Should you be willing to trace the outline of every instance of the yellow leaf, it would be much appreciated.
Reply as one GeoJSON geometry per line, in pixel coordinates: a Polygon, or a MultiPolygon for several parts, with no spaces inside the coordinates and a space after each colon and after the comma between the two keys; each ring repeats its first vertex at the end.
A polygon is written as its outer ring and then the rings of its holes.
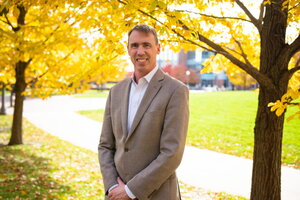
{"type": "Polygon", "coordinates": [[[296,90],[290,90],[290,94],[292,99],[297,99],[299,96],[299,92],[298,94],[296,90]]]}
{"type": "Polygon", "coordinates": [[[271,112],[275,111],[278,107],[279,109],[279,106],[277,105],[275,105],[271,107],[271,112]]]}
{"type": "Polygon", "coordinates": [[[278,117],[281,116],[285,109],[281,107],[279,107],[276,111],[276,113],[275,113],[278,117]]]}
{"type": "Polygon", "coordinates": [[[266,5],[271,5],[271,1],[270,0],[266,0],[266,2],[265,0],[263,4],[266,5]]]}
{"type": "Polygon", "coordinates": [[[292,120],[295,116],[295,114],[290,116],[287,118],[287,122],[288,121],[292,120]]]}
{"type": "Polygon", "coordinates": [[[284,94],[281,99],[281,101],[282,103],[287,102],[288,96],[288,94],[284,94]]]}
{"type": "Polygon", "coordinates": [[[271,107],[275,105],[275,103],[271,102],[268,104],[268,107],[271,107]]]}

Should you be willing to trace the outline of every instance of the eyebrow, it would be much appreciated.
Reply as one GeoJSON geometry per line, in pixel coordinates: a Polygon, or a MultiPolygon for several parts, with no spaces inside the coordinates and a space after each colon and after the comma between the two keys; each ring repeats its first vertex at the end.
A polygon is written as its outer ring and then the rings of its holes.
{"type": "Polygon", "coordinates": [[[140,43],[134,42],[135,43],[131,43],[130,46],[135,45],[141,45],[139,44],[146,45],[151,45],[151,43],[147,42],[140,43]]]}

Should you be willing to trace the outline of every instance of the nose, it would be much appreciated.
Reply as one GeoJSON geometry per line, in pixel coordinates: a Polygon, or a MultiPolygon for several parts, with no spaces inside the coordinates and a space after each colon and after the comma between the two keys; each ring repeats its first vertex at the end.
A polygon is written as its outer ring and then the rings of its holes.
{"type": "Polygon", "coordinates": [[[137,49],[137,54],[140,55],[144,55],[145,53],[145,51],[143,47],[141,46],[140,45],[137,49]]]}

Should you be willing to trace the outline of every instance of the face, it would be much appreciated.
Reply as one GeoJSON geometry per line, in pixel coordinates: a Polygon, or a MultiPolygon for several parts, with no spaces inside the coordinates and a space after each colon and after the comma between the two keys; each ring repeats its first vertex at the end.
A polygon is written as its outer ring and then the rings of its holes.
{"type": "Polygon", "coordinates": [[[135,73],[138,73],[143,76],[147,74],[153,69],[155,68],[156,64],[156,57],[158,53],[159,55],[160,49],[160,45],[156,43],[154,35],[151,33],[146,33],[137,31],[133,31],[130,36],[128,42],[128,53],[134,66],[134,69],[135,73]]]}

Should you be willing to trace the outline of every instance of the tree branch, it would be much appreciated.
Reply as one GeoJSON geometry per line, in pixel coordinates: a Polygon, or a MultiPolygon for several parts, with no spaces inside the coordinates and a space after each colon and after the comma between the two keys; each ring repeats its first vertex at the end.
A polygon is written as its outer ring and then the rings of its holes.
{"type": "Polygon", "coordinates": [[[223,17],[225,16],[221,17],[221,16],[210,15],[202,13],[195,12],[186,10],[173,10],[176,12],[183,12],[195,14],[206,17],[218,19],[229,19],[236,20],[240,20],[252,23],[252,21],[245,19],[237,17],[223,17]]]}
{"type": "MultiPolygon", "coordinates": [[[[172,43],[171,42],[175,43],[188,44],[192,44],[190,43],[194,41],[189,40],[191,41],[184,40],[186,41],[180,41],[180,42],[177,40],[159,40],[161,41],[168,42],[172,43]]],[[[216,50],[210,49],[207,47],[201,45],[197,43],[193,44],[196,45],[197,45],[197,46],[213,53],[217,54],[219,52],[214,51],[216,50]]]]}
{"type": "Polygon", "coordinates": [[[242,56],[242,54],[234,49],[233,48],[225,47],[227,49],[230,51],[231,51],[241,56],[242,56]]]}
{"type": "MultiPolygon", "coordinates": [[[[250,62],[248,63],[244,63],[227,51],[224,48],[210,40],[196,31],[193,32],[197,34],[197,38],[202,42],[206,44],[216,51],[216,52],[221,54],[231,61],[234,64],[240,68],[245,71],[255,79],[257,80],[260,85],[270,90],[270,91],[274,91],[276,90],[275,86],[272,81],[268,77],[263,74],[259,72],[259,70],[254,67],[250,62]]],[[[191,40],[186,38],[175,30],[176,29],[172,29],[173,32],[180,37],[185,40],[190,42],[195,45],[199,46],[199,44],[191,40]]],[[[180,20],[178,20],[179,24],[181,24],[183,29],[191,31],[193,31],[188,27],[180,20]]]]}
{"type": "Polygon", "coordinates": [[[245,13],[250,19],[252,23],[256,26],[259,31],[260,32],[262,25],[263,24],[259,24],[259,22],[252,14],[243,3],[239,0],[235,0],[238,5],[245,13]]]}
{"type": "MultiPolygon", "coordinates": [[[[198,32],[198,39],[217,51],[217,52],[221,54],[231,61],[233,63],[245,71],[249,74],[259,82],[261,83],[265,82],[262,80],[265,78],[269,79],[268,78],[263,76],[256,68],[249,63],[251,65],[249,66],[238,59],[219,45],[210,40],[198,32]]],[[[269,81],[271,81],[270,79],[269,81]]]]}
{"type": "Polygon", "coordinates": [[[294,6],[289,9],[288,8],[288,12],[300,5],[300,2],[296,3],[298,4],[294,4],[296,5],[294,6]]]}
{"type": "Polygon", "coordinates": [[[33,84],[38,81],[38,79],[42,78],[42,77],[48,73],[49,69],[47,70],[42,74],[36,77],[35,77],[30,81],[25,84],[27,85],[33,84]]]}
{"type": "Polygon", "coordinates": [[[296,72],[299,70],[300,70],[300,65],[298,64],[297,66],[289,70],[290,77],[296,72]]]}
{"type": "Polygon", "coordinates": [[[45,44],[54,34],[60,27],[60,25],[58,25],[48,36],[41,44],[41,46],[45,44]]]}
{"type": "MultiPolygon", "coordinates": [[[[275,85],[273,83],[270,78],[259,72],[259,70],[254,67],[250,62],[248,64],[244,63],[238,59],[219,45],[210,40],[198,32],[194,32],[197,33],[198,39],[202,42],[206,44],[216,51],[216,52],[221,54],[231,61],[234,64],[240,68],[245,71],[255,79],[256,79],[261,86],[272,91],[276,91],[275,85]]],[[[180,37],[185,40],[190,42],[195,45],[199,46],[199,44],[191,40],[186,38],[175,30],[176,29],[172,29],[173,32],[180,37]]],[[[187,27],[181,20],[178,20],[179,22],[185,30],[188,30],[193,31],[187,27]]]]}
{"type": "Polygon", "coordinates": [[[289,52],[290,52],[289,56],[292,57],[296,52],[300,51],[300,35],[298,35],[298,37],[293,41],[294,42],[290,44],[288,48],[289,48],[289,52]]]}
{"type": "Polygon", "coordinates": [[[249,67],[253,67],[253,66],[248,59],[246,54],[245,53],[241,44],[240,41],[236,40],[238,39],[233,38],[238,45],[242,53],[241,54],[241,55],[244,59],[246,63],[249,67]]]}
{"type": "MultiPolygon", "coordinates": [[[[174,32],[174,29],[170,29],[169,27],[159,20],[146,12],[142,11],[144,10],[138,9],[138,11],[154,20],[155,21],[159,23],[165,27],[173,32],[174,32]]],[[[183,39],[189,42],[190,43],[195,45],[208,51],[216,53],[218,52],[212,50],[197,43],[191,40],[189,40],[182,36],[181,34],[177,33],[177,35],[180,35],[182,39],[183,39]]],[[[126,5],[126,3],[125,3],[120,0],[117,0],[120,2],[126,5]]],[[[182,23],[180,20],[178,21],[182,23]]]]}
{"type": "Polygon", "coordinates": [[[1,21],[6,24],[9,25],[11,24],[9,23],[8,22],[1,19],[0,20],[1,21]]]}
{"type": "Polygon", "coordinates": [[[73,48],[69,53],[57,62],[57,64],[62,63],[60,62],[64,61],[69,57],[75,52],[76,48],[73,48]]]}
{"type": "Polygon", "coordinates": [[[293,105],[296,106],[300,104],[300,103],[294,103],[288,102],[285,104],[289,105],[293,105]]]}
{"type": "MultiPolygon", "coordinates": [[[[189,28],[180,20],[177,21],[180,23],[182,28],[186,30],[193,31],[194,36],[200,41],[212,48],[216,52],[221,54],[231,61],[234,64],[240,68],[245,71],[255,79],[256,79],[261,86],[271,91],[276,91],[276,88],[270,78],[259,72],[260,71],[250,64],[252,66],[249,66],[238,59],[219,45],[215,43],[199,33],[198,31],[194,31],[189,28]]],[[[174,33],[180,38],[202,48],[203,46],[190,39],[187,38],[174,29],[169,27],[159,20],[153,16],[146,12],[140,9],[136,9],[142,14],[147,16],[165,27],[170,30],[174,33]]],[[[121,0],[117,0],[122,4],[126,5],[126,3],[121,0]]],[[[251,16],[257,21],[252,15],[251,16]]],[[[237,0],[235,0],[239,2],[241,1],[237,0]]],[[[165,14],[168,16],[167,12],[165,14]]]]}
{"type": "MultiPolygon", "coordinates": [[[[56,27],[48,36],[41,44],[41,46],[45,44],[54,34],[61,26],[61,24],[57,25],[56,27]]],[[[72,17],[70,17],[66,18],[63,22],[63,23],[67,23],[71,18],[72,17]]],[[[70,23],[71,26],[75,24],[75,20],[71,25],[70,23]]]]}
{"type": "Polygon", "coordinates": [[[264,14],[265,9],[264,0],[263,0],[260,6],[260,12],[258,20],[259,32],[261,32],[262,28],[262,26],[264,14]]]}
{"type": "MultiPolygon", "coordinates": [[[[231,61],[234,64],[240,68],[245,71],[255,79],[256,79],[261,86],[272,91],[276,91],[276,89],[272,81],[266,76],[259,72],[259,70],[257,69],[249,63],[244,63],[238,59],[219,45],[208,39],[199,33],[198,34],[198,39],[202,42],[203,42],[212,48],[218,53],[221,54],[231,61]]],[[[173,30],[173,32],[184,39],[186,38],[180,34],[175,30],[173,30]]],[[[191,43],[197,45],[197,43],[193,42],[191,43]]]]}
{"type": "Polygon", "coordinates": [[[281,82],[287,81],[290,80],[294,73],[296,73],[299,69],[300,71],[300,58],[298,58],[297,63],[296,61],[295,67],[294,67],[291,69],[282,74],[281,82]]]}
{"type": "Polygon", "coordinates": [[[18,25],[18,26],[21,25],[25,25],[25,17],[27,13],[27,11],[23,5],[18,5],[17,8],[19,9],[20,13],[17,19],[18,25]]]}
{"type": "MultiPolygon", "coordinates": [[[[278,55],[277,60],[280,61],[289,61],[299,50],[300,52],[300,35],[298,35],[298,37],[290,44],[285,44],[283,48],[281,49],[279,54],[278,55]]],[[[285,74],[281,77],[290,78],[290,73],[286,69],[281,69],[284,70],[285,70],[285,74]]],[[[282,63],[281,63],[278,65],[283,67],[281,68],[284,68],[285,65],[282,63]]]]}
{"type": "Polygon", "coordinates": [[[7,22],[3,21],[10,26],[14,32],[16,32],[21,28],[19,26],[15,27],[12,25],[6,14],[4,14],[6,21],[7,22]]]}

